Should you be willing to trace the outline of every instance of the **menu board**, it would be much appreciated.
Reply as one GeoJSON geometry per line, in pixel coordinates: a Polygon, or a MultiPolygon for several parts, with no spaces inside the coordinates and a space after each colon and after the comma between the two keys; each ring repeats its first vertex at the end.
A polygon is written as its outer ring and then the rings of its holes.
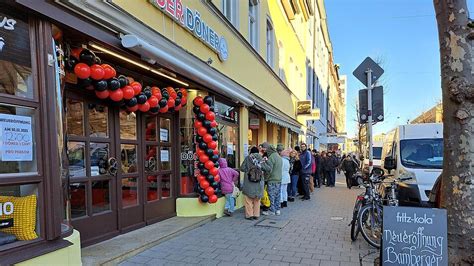
{"type": "Polygon", "coordinates": [[[447,215],[446,210],[439,209],[408,207],[384,207],[383,212],[383,229],[381,253],[381,258],[382,265],[448,265],[447,242],[447,215]]]}

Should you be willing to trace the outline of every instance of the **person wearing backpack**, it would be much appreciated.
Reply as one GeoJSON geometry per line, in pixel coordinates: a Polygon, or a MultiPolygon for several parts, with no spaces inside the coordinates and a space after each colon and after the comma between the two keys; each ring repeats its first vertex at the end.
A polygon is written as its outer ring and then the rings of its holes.
{"type": "Polygon", "coordinates": [[[227,162],[225,158],[218,158],[219,168],[219,175],[221,179],[221,189],[226,198],[224,214],[228,216],[232,216],[235,208],[235,199],[233,193],[234,187],[238,180],[239,174],[236,170],[228,167],[227,162]]]}
{"type": "Polygon", "coordinates": [[[267,141],[262,144],[263,151],[267,154],[268,159],[264,160],[262,166],[262,170],[265,172],[264,177],[264,181],[269,185],[267,185],[269,197],[271,202],[269,212],[262,212],[263,215],[281,215],[280,210],[281,206],[280,202],[281,192],[282,168],[282,160],[280,156],[276,151],[273,145],[269,144],[267,141]]]}
{"type": "Polygon", "coordinates": [[[244,160],[240,167],[240,171],[244,172],[244,178],[242,192],[244,196],[245,218],[249,220],[258,220],[260,215],[260,201],[263,196],[264,184],[263,179],[263,172],[261,166],[263,159],[257,147],[252,147],[248,156],[244,160]]]}

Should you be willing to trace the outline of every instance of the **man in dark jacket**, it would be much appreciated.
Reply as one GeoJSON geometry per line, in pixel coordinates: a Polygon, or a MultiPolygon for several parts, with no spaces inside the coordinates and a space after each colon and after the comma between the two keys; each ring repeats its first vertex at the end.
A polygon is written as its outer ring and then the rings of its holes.
{"type": "Polygon", "coordinates": [[[319,153],[315,148],[313,151],[313,155],[315,159],[316,166],[316,170],[314,174],[314,186],[318,188],[321,186],[321,179],[322,165],[321,158],[319,153]]]}
{"type": "Polygon", "coordinates": [[[327,161],[327,168],[329,181],[328,179],[328,185],[331,187],[335,187],[335,181],[336,173],[336,169],[339,164],[339,160],[337,158],[333,153],[334,152],[328,152],[327,161]]]}
{"type": "Polygon", "coordinates": [[[307,148],[306,144],[302,143],[300,146],[302,151],[301,152],[300,159],[302,166],[300,176],[303,186],[303,190],[304,194],[302,198],[302,200],[308,200],[310,199],[310,195],[309,186],[310,180],[309,180],[312,173],[312,157],[310,152],[307,148]]]}
{"type": "Polygon", "coordinates": [[[345,157],[345,158],[341,164],[341,170],[344,172],[346,179],[347,188],[351,189],[352,185],[351,179],[354,174],[356,173],[358,166],[356,162],[351,158],[353,157],[349,155],[345,157]]]}

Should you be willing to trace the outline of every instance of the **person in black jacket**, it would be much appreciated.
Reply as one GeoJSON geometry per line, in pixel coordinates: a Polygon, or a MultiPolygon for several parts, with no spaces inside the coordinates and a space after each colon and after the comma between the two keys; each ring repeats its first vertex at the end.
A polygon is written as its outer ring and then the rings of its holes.
{"type": "Polygon", "coordinates": [[[341,165],[341,170],[344,172],[346,179],[347,188],[351,189],[352,185],[351,180],[352,176],[356,173],[358,166],[356,162],[352,159],[352,156],[348,155],[350,156],[345,157],[341,165]]]}
{"type": "Polygon", "coordinates": [[[290,153],[290,175],[291,181],[287,188],[288,190],[288,201],[293,202],[296,196],[299,177],[301,169],[302,168],[301,163],[299,159],[299,155],[297,151],[293,149],[290,153]]]}
{"type": "Polygon", "coordinates": [[[328,155],[326,161],[326,167],[328,175],[328,182],[327,186],[334,187],[335,187],[336,168],[337,168],[339,164],[339,160],[337,158],[333,153],[334,152],[328,152],[328,155]]]}
{"type": "Polygon", "coordinates": [[[313,155],[315,159],[316,169],[314,174],[314,186],[315,188],[319,188],[321,185],[321,169],[322,167],[321,158],[318,151],[315,149],[313,149],[313,155]]]}

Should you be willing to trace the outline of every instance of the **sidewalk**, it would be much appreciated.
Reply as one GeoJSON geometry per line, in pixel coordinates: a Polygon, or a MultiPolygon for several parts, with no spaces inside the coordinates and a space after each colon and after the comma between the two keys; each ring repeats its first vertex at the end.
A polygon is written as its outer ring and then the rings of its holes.
{"type": "Polygon", "coordinates": [[[242,210],[237,211],[233,217],[226,217],[215,220],[170,240],[155,246],[120,264],[124,266],[133,265],[230,265],[296,265],[300,264],[309,265],[359,265],[359,255],[364,256],[371,252],[374,253],[363,258],[363,265],[372,265],[377,251],[369,246],[361,236],[353,244],[350,239],[350,229],[348,225],[351,219],[353,205],[356,195],[363,191],[356,188],[349,190],[345,187],[345,179],[339,174],[335,188],[321,188],[315,190],[310,201],[297,201],[290,203],[288,208],[283,208],[281,216],[264,217],[259,221],[251,221],[245,220],[242,210]],[[269,219],[271,223],[285,225],[282,229],[271,227],[254,226],[264,219],[269,219]]]}

